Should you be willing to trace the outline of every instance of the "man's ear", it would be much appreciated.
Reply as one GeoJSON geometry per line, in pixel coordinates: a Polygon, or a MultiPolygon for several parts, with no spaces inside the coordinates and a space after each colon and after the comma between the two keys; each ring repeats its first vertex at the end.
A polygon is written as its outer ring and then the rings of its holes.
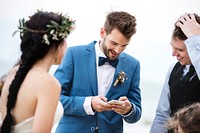
{"type": "Polygon", "coordinates": [[[106,36],[106,32],[104,26],[102,29],[101,27],[100,34],[101,38],[104,38],[106,36]]]}

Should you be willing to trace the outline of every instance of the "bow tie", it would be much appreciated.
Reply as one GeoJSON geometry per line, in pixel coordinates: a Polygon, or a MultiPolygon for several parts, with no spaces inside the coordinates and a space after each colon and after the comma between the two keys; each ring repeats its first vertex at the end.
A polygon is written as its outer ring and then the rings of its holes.
{"type": "Polygon", "coordinates": [[[118,63],[118,59],[113,60],[107,59],[109,58],[99,57],[99,64],[98,65],[100,66],[104,64],[106,62],[110,63],[109,64],[115,68],[116,68],[116,67],[118,63]]]}

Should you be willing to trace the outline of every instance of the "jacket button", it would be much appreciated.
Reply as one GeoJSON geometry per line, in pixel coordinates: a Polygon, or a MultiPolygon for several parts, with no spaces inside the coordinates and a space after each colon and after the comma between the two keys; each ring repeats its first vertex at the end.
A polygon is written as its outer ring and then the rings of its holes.
{"type": "Polygon", "coordinates": [[[98,127],[91,127],[91,131],[99,130],[98,129],[98,127]]]}

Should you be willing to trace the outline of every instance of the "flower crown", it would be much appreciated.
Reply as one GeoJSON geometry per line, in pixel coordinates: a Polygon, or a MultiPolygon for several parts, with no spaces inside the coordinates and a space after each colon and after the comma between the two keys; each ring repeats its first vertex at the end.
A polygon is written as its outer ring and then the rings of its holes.
{"type": "Polygon", "coordinates": [[[56,22],[52,20],[51,19],[50,24],[47,25],[47,30],[36,30],[27,28],[25,19],[24,18],[19,20],[19,24],[18,29],[20,29],[16,31],[12,34],[14,35],[17,33],[15,32],[20,32],[20,37],[23,37],[24,32],[27,31],[35,33],[44,33],[43,37],[43,41],[41,41],[48,45],[50,44],[50,39],[53,40],[58,40],[66,38],[74,28],[75,24],[75,20],[72,20],[69,16],[65,15],[66,16],[61,16],[62,20],[61,25],[60,25],[56,22]]]}

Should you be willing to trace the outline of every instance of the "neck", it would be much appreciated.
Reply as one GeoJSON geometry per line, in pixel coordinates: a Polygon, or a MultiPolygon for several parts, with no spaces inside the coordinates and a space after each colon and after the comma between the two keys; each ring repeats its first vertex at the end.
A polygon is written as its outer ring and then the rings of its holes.
{"type": "Polygon", "coordinates": [[[34,65],[34,67],[38,67],[43,69],[44,71],[49,72],[50,69],[52,65],[52,61],[50,59],[44,58],[44,59],[37,61],[34,65]]]}
{"type": "Polygon", "coordinates": [[[103,47],[103,41],[99,41],[99,45],[100,49],[104,54],[106,57],[106,54],[103,47]]]}

